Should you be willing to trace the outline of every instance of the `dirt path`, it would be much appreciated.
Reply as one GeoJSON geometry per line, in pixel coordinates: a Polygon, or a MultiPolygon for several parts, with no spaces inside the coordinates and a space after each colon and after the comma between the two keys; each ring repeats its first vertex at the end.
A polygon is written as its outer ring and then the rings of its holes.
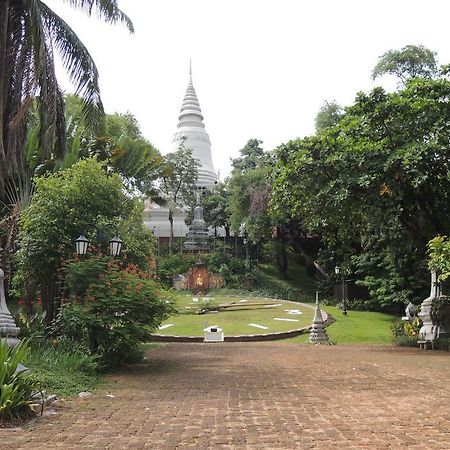
{"type": "Polygon", "coordinates": [[[102,393],[87,399],[76,399],[65,409],[41,419],[26,428],[0,430],[0,449],[128,449],[312,449],[446,449],[450,448],[450,354],[384,346],[312,346],[281,343],[231,343],[227,344],[169,344],[148,352],[146,363],[112,378],[110,391],[115,397],[111,398],[102,393]]]}

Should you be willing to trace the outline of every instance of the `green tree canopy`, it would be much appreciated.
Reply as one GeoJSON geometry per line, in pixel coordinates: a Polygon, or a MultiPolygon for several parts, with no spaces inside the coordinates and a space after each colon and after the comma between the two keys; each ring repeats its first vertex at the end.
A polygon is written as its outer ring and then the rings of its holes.
{"type": "Polygon", "coordinates": [[[317,136],[290,142],[278,148],[271,203],[272,213],[298,220],[309,232],[320,235],[336,261],[330,261],[329,270],[338,261],[345,260],[348,268],[369,288],[373,296],[383,302],[395,302],[418,301],[424,293],[424,285],[429,281],[426,272],[426,248],[428,240],[437,235],[448,233],[450,224],[447,218],[450,213],[450,149],[448,145],[450,138],[450,81],[443,80],[417,79],[409,82],[405,89],[389,94],[379,87],[368,94],[360,93],[337,126],[317,136]]]}
{"type": "Polygon", "coordinates": [[[261,146],[262,141],[255,139],[250,139],[247,143],[240,151],[241,157],[232,160],[232,172],[228,182],[230,195],[229,204],[230,221],[232,229],[237,233],[244,224],[246,229],[252,241],[259,241],[269,233],[270,223],[267,214],[267,207],[270,190],[270,182],[271,160],[270,154],[264,152],[261,146]]]}
{"type": "Polygon", "coordinates": [[[409,78],[421,77],[428,78],[433,78],[437,77],[439,73],[438,66],[436,59],[436,53],[421,45],[408,45],[399,50],[390,50],[383,54],[374,68],[372,74],[372,78],[374,79],[385,74],[393,75],[399,78],[404,85],[409,78]]]}
{"type": "Polygon", "coordinates": [[[169,253],[172,251],[173,229],[173,213],[176,208],[183,210],[194,207],[195,203],[196,184],[198,177],[198,168],[200,164],[198,160],[192,157],[192,149],[186,149],[182,143],[177,151],[165,155],[161,170],[160,186],[161,198],[169,210],[168,217],[170,224],[169,253]]]}
{"type": "MultiPolygon", "coordinates": [[[[39,116],[39,127],[38,138],[45,155],[59,154],[64,151],[65,133],[63,98],[56,79],[54,59],[56,51],[61,57],[63,65],[75,87],[77,93],[83,100],[83,115],[89,125],[95,128],[100,125],[103,114],[103,108],[100,98],[97,69],[88,51],[72,29],[42,1],[2,0],[0,6],[0,200],[4,199],[5,181],[10,178],[20,176],[24,171],[24,150],[27,131],[28,114],[36,97],[39,116]]],[[[122,22],[133,32],[133,27],[128,17],[118,8],[116,0],[94,0],[88,1],[68,0],[68,4],[76,8],[86,11],[88,16],[97,11],[102,19],[110,23],[122,22]]]]}
{"type": "Polygon", "coordinates": [[[333,100],[329,102],[325,101],[317,115],[315,120],[315,124],[316,132],[319,132],[331,127],[337,125],[344,114],[344,109],[335,101],[333,100]]]}
{"type": "Polygon", "coordinates": [[[53,316],[53,303],[55,283],[59,278],[59,270],[66,259],[74,255],[75,247],[74,240],[83,233],[93,245],[96,241],[96,231],[103,231],[107,242],[117,232],[113,224],[119,229],[124,243],[124,255],[128,254],[131,261],[142,263],[150,256],[152,247],[151,231],[145,230],[142,220],[142,206],[125,194],[121,177],[117,174],[108,172],[103,164],[92,159],[83,159],[68,169],[36,178],[36,189],[31,204],[22,214],[20,224],[18,263],[20,272],[24,281],[33,283],[39,287],[44,304],[47,309],[49,321],[53,316]]]}

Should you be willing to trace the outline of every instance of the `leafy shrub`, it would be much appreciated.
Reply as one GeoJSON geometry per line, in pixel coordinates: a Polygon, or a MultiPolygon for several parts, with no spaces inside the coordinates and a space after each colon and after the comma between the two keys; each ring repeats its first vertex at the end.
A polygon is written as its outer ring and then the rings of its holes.
{"type": "Polygon", "coordinates": [[[415,347],[417,344],[418,334],[422,324],[421,318],[416,317],[412,322],[399,320],[394,323],[391,328],[395,344],[402,346],[410,346],[415,347]]]}
{"type": "Polygon", "coordinates": [[[161,281],[168,287],[172,286],[173,275],[186,273],[195,263],[197,258],[193,255],[189,254],[173,254],[173,255],[161,257],[158,261],[158,266],[157,273],[161,281]]]}
{"type": "Polygon", "coordinates": [[[439,280],[443,281],[450,277],[450,238],[446,236],[437,236],[428,243],[428,250],[430,259],[429,263],[429,267],[439,272],[439,280]]]}
{"type": "Polygon", "coordinates": [[[11,419],[15,417],[23,417],[30,416],[33,412],[31,408],[33,392],[37,391],[38,383],[30,375],[28,370],[17,371],[19,364],[26,358],[30,351],[30,347],[28,341],[22,341],[12,348],[8,348],[7,340],[3,338],[0,342],[0,419],[11,419]]]}
{"type": "Polygon", "coordinates": [[[67,265],[66,270],[67,287],[70,294],[68,301],[62,305],[55,326],[56,335],[86,345],[92,353],[100,355],[102,364],[106,367],[116,366],[135,361],[141,356],[140,343],[148,338],[153,330],[164,320],[174,312],[172,295],[163,289],[145,272],[141,272],[137,266],[131,265],[122,268],[109,257],[96,256],[84,261],[76,261],[67,265]],[[88,282],[82,281],[87,276],[88,282]]]}
{"type": "Polygon", "coordinates": [[[21,338],[29,339],[33,344],[37,342],[41,341],[45,338],[46,322],[46,312],[37,312],[30,316],[28,316],[21,310],[15,318],[17,325],[21,331],[21,338]]]}
{"type": "Polygon", "coordinates": [[[216,252],[209,254],[202,254],[201,256],[190,254],[175,254],[159,258],[157,273],[161,281],[168,287],[172,286],[173,275],[186,273],[189,269],[195,265],[196,261],[200,258],[205,264],[209,271],[220,274],[224,277],[226,285],[238,288],[243,287],[243,281],[253,274],[247,267],[245,260],[227,255],[223,253],[216,252]]]}
{"type": "Polygon", "coordinates": [[[82,391],[91,391],[100,385],[100,379],[97,371],[99,367],[99,357],[90,353],[88,349],[84,348],[79,345],[59,339],[53,341],[47,340],[42,342],[38,345],[32,345],[32,349],[26,360],[26,365],[33,370],[32,377],[39,382],[42,389],[48,392],[62,396],[68,396],[75,395],[82,391]]]}

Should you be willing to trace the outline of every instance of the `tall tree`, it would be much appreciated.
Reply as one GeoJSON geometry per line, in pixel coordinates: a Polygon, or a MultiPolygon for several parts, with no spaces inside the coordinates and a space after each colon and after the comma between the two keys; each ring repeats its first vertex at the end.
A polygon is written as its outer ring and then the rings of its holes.
{"type": "MultiPolygon", "coordinates": [[[[368,94],[360,93],[352,107],[346,108],[346,113],[338,126],[316,136],[294,141],[279,147],[270,207],[277,213],[298,220],[308,232],[319,234],[334,257],[345,261],[357,277],[381,303],[401,303],[420,300],[427,282],[426,251],[428,241],[435,236],[450,233],[450,226],[447,218],[450,214],[450,152],[448,144],[450,140],[450,81],[443,79],[433,80],[419,78],[409,81],[406,88],[390,94],[378,87],[368,94]]],[[[337,262],[330,260],[329,270],[337,262]]]]}
{"type": "MultiPolygon", "coordinates": [[[[262,141],[255,139],[250,139],[240,151],[240,157],[232,159],[232,173],[228,180],[230,221],[231,227],[236,234],[244,228],[250,240],[256,243],[262,242],[270,236],[272,223],[267,213],[267,209],[271,186],[272,158],[270,153],[264,152],[261,146],[262,141]]],[[[282,258],[283,263],[280,271],[285,274],[287,267],[285,265],[286,259],[282,258]]]]}
{"type": "Polygon", "coordinates": [[[372,74],[372,78],[374,79],[385,74],[390,74],[398,77],[404,85],[409,78],[422,77],[431,79],[437,77],[439,73],[438,66],[436,59],[436,53],[421,45],[408,45],[399,50],[390,50],[383,54],[374,68],[372,74]]]}
{"type": "MultiPolygon", "coordinates": [[[[90,126],[99,128],[103,114],[103,108],[100,98],[97,69],[88,51],[71,28],[41,0],[1,0],[0,5],[0,200],[4,202],[5,186],[8,178],[22,175],[24,171],[24,157],[23,152],[27,131],[27,121],[30,109],[36,98],[39,115],[39,144],[46,155],[57,154],[64,151],[65,132],[63,98],[56,79],[54,59],[55,50],[60,54],[62,62],[75,86],[76,92],[83,100],[83,115],[90,126]]],[[[107,22],[123,22],[133,32],[132,21],[117,7],[117,0],[66,0],[69,5],[85,11],[90,15],[95,11],[107,22]]]]}
{"type": "Polygon", "coordinates": [[[194,206],[195,200],[196,183],[198,176],[198,168],[200,164],[198,160],[192,157],[192,150],[186,149],[182,143],[177,151],[165,155],[161,173],[160,186],[162,197],[169,210],[168,217],[170,224],[169,253],[171,254],[172,250],[173,232],[173,214],[175,209],[184,209],[194,206]]]}

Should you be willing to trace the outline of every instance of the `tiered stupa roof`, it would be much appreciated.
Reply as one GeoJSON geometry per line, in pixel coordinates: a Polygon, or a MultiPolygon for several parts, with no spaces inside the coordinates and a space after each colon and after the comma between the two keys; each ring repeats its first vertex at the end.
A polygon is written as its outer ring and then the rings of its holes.
{"type": "Polygon", "coordinates": [[[172,143],[174,152],[182,145],[186,148],[192,150],[192,156],[200,161],[200,165],[198,172],[197,186],[203,187],[212,187],[218,180],[212,161],[211,144],[203,122],[203,117],[198,99],[193,85],[192,76],[192,72],[190,69],[189,81],[183,101],[179,117],[178,130],[174,135],[172,143]]]}

